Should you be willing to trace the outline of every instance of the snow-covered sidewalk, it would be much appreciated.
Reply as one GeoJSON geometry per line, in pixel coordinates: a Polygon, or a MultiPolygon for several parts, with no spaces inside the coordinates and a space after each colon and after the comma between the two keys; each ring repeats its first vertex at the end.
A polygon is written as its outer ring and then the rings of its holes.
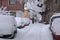
{"type": "Polygon", "coordinates": [[[36,24],[29,24],[31,25],[24,27],[26,28],[18,29],[16,30],[18,31],[16,37],[13,39],[0,39],[1,40],[53,40],[51,33],[49,29],[49,25],[47,25],[39,23],[34,23],[36,24]]]}

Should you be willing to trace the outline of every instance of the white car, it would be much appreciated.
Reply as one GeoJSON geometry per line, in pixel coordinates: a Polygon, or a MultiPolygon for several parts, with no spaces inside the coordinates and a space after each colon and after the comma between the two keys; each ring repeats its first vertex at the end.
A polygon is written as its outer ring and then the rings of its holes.
{"type": "MultiPolygon", "coordinates": [[[[54,14],[51,18],[50,23],[50,27],[54,35],[60,35],[60,13],[58,13],[54,14]]],[[[59,36],[59,38],[60,38],[60,37],[59,36]]]]}
{"type": "Polygon", "coordinates": [[[0,38],[14,38],[14,37],[17,32],[17,28],[15,18],[12,16],[4,15],[0,15],[0,38]]]}
{"type": "Polygon", "coordinates": [[[18,27],[23,27],[27,25],[29,25],[30,21],[29,18],[25,18],[17,17],[15,19],[17,23],[17,27],[20,28],[18,27]]]}

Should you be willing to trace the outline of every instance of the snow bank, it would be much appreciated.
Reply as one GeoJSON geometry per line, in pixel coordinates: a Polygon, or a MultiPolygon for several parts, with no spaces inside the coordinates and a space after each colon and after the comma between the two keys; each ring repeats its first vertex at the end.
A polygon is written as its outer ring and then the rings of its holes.
{"type": "Polygon", "coordinates": [[[30,23],[30,22],[29,18],[25,18],[17,17],[15,19],[17,23],[17,27],[22,26],[23,26],[30,23]]]}
{"type": "Polygon", "coordinates": [[[20,17],[16,17],[15,19],[17,24],[17,26],[21,26],[22,19],[20,17]]]}

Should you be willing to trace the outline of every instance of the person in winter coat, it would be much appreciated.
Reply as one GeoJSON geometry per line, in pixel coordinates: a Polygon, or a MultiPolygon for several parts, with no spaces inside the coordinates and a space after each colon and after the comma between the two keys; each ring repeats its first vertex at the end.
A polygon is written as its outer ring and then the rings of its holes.
{"type": "Polygon", "coordinates": [[[34,25],[34,15],[33,13],[32,22],[34,25]]]}

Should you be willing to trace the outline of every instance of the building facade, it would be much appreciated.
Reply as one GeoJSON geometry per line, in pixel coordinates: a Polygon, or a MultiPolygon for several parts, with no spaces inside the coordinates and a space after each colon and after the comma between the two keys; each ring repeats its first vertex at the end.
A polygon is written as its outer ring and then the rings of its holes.
{"type": "Polygon", "coordinates": [[[7,7],[8,8],[6,10],[10,11],[10,15],[17,16],[19,16],[20,18],[22,11],[23,13],[23,4],[19,2],[21,1],[16,0],[0,0],[0,7],[3,6],[3,7],[7,7]]]}

